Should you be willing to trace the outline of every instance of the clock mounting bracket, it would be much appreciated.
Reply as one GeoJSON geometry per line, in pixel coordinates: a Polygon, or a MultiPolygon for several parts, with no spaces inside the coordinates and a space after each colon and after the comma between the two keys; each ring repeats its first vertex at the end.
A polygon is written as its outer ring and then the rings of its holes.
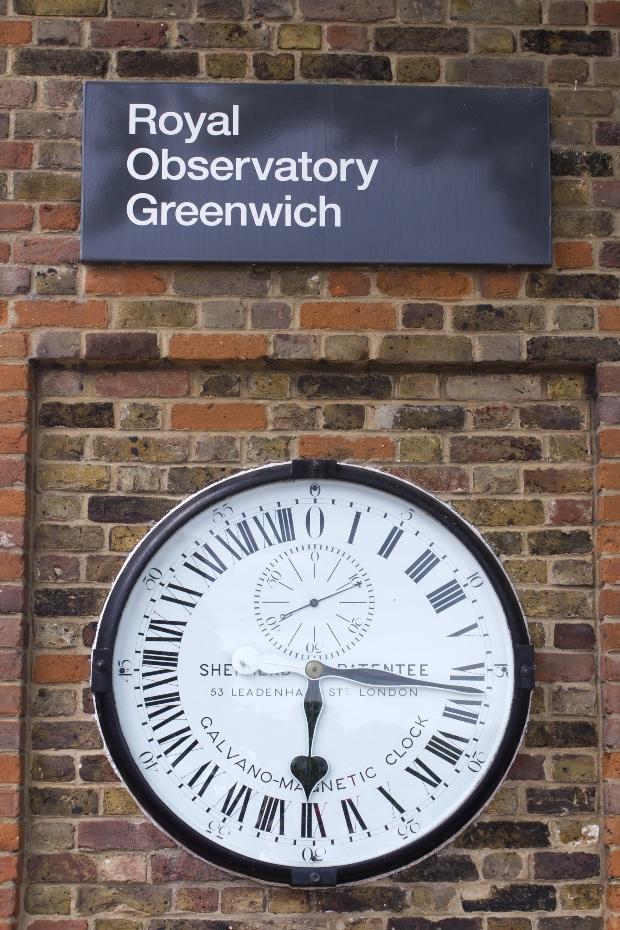
{"type": "Polygon", "coordinates": [[[515,661],[517,673],[517,679],[521,688],[527,690],[532,690],[535,686],[535,676],[534,649],[532,645],[528,644],[516,646],[515,653],[515,661]]]}
{"type": "Polygon", "coordinates": [[[109,647],[98,647],[93,650],[92,660],[91,687],[92,692],[96,694],[108,692],[112,690],[112,649],[109,647]]]}
{"type": "Polygon", "coordinates": [[[324,478],[337,477],[341,471],[340,463],[334,460],[326,459],[296,459],[291,461],[291,476],[293,479],[316,478],[324,478]]]}
{"type": "Polygon", "coordinates": [[[336,886],[338,879],[338,868],[291,868],[291,885],[298,887],[319,887],[336,886]]]}

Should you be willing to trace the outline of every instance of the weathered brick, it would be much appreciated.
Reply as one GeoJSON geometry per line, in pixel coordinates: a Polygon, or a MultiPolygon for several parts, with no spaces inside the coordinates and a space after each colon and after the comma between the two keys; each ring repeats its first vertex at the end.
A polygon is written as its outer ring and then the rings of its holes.
{"type": "Polygon", "coordinates": [[[300,0],[300,12],[305,19],[355,21],[369,21],[373,22],[393,18],[396,12],[396,0],[337,0],[336,4],[328,0],[300,0]]]}
{"type": "Polygon", "coordinates": [[[540,29],[536,30],[522,30],[521,35],[521,48],[526,51],[536,52],[544,54],[571,54],[583,56],[591,55],[602,56],[608,56],[612,54],[612,45],[611,34],[605,30],[593,30],[588,32],[577,30],[556,30],[540,29]]]}
{"type": "Polygon", "coordinates": [[[199,71],[198,55],[194,52],[140,50],[136,51],[128,51],[120,50],[117,57],[117,74],[122,77],[154,77],[163,78],[196,77],[199,71]]]}
{"type": "Polygon", "coordinates": [[[349,54],[302,54],[301,65],[301,77],[308,80],[328,79],[332,80],[345,79],[349,80],[392,81],[391,60],[387,56],[379,55],[349,54]]]}
{"type": "Polygon", "coordinates": [[[15,73],[19,75],[49,76],[56,75],[70,75],[94,77],[103,77],[107,70],[109,55],[105,52],[79,49],[19,48],[16,53],[15,66],[15,73]]]}

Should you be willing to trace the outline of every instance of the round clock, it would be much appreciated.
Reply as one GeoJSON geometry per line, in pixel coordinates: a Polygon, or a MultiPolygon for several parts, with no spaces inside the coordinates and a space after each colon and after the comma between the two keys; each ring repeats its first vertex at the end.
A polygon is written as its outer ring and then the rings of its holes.
{"type": "Polygon", "coordinates": [[[371,469],[327,461],[303,460],[251,470],[216,483],[177,506],[147,534],[126,562],[105,603],[94,648],[92,683],[98,720],[107,750],[119,774],[140,805],[163,830],[193,852],[226,869],[271,882],[319,886],[357,881],[394,871],[435,851],[466,826],[496,791],[522,741],[533,684],[532,650],[516,596],[500,565],[476,531],[439,500],[407,482],[371,469]]]}

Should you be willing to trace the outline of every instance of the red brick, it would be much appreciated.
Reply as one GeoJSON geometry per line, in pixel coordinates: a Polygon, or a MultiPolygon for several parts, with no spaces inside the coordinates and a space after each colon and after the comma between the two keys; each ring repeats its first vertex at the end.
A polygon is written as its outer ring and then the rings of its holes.
{"type": "Polygon", "coordinates": [[[18,520],[4,519],[0,521],[0,549],[4,549],[23,546],[25,537],[25,530],[23,520],[18,520]]]}
{"type": "Polygon", "coordinates": [[[32,676],[33,681],[40,683],[82,682],[88,680],[90,668],[90,658],[86,655],[74,655],[42,654],[35,657],[32,676]]]}
{"type": "Polygon", "coordinates": [[[600,579],[603,583],[616,584],[620,583],[620,558],[605,558],[599,560],[599,575],[600,579]]]}
{"type": "MultiPolygon", "coordinates": [[[[0,887],[0,917],[12,917],[17,915],[19,902],[18,886],[0,887]]],[[[14,851],[18,847],[14,845],[10,835],[13,829],[17,834],[17,827],[13,827],[9,824],[2,824],[0,827],[0,848],[4,848],[7,851],[14,851]],[[5,834],[7,838],[5,847],[2,838],[5,834]]]]}
{"type": "Polygon", "coordinates": [[[28,205],[8,202],[10,203],[0,203],[0,229],[8,231],[25,230],[32,228],[34,212],[33,208],[28,205]]]}
{"type": "Polygon", "coordinates": [[[54,263],[75,262],[79,260],[80,243],[78,238],[54,237],[39,237],[41,238],[21,239],[16,240],[13,247],[13,259],[18,262],[38,264],[43,263],[54,263]]]}
{"type": "Polygon", "coordinates": [[[80,219],[80,209],[78,204],[70,203],[59,203],[57,204],[45,204],[40,206],[39,211],[39,221],[41,229],[52,231],[74,231],[78,228],[80,219]]]}
{"type": "Polygon", "coordinates": [[[396,320],[396,311],[393,305],[389,303],[343,302],[336,303],[330,302],[313,302],[302,304],[300,310],[300,325],[304,328],[338,330],[385,330],[394,329],[396,320]]]}
{"type": "Polygon", "coordinates": [[[213,335],[206,335],[193,333],[176,335],[171,338],[169,348],[169,357],[174,359],[211,360],[242,360],[263,358],[267,353],[267,337],[263,335],[239,335],[235,334],[213,335]]]}
{"type": "Polygon", "coordinates": [[[0,458],[0,487],[11,487],[20,484],[26,484],[27,468],[27,463],[25,455],[18,457],[4,457],[0,458]]]}
{"type": "Polygon", "coordinates": [[[620,616],[620,589],[608,588],[603,588],[599,595],[599,611],[602,618],[620,616]]]}
{"type": "Polygon", "coordinates": [[[5,581],[15,581],[19,580],[23,577],[24,569],[24,555],[15,553],[3,553],[0,563],[0,580],[5,581]]]}
{"type": "Polygon", "coordinates": [[[586,524],[590,522],[592,514],[592,501],[567,498],[563,499],[552,500],[549,505],[549,512],[550,522],[555,525],[570,524],[586,524]]]}
{"type": "Polygon", "coordinates": [[[491,298],[515,298],[519,295],[523,281],[523,274],[515,272],[489,271],[480,274],[480,293],[482,297],[491,298]]]}
{"type": "MultiPolygon", "coordinates": [[[[22,646],[24,641],[24,629],[22,620],[17,618],[4,618],[0,626],[0,646],[5,647],[15,647],[22,646]]],[[[3,532],[0,525],[0,534],[3,532]]]]}
{"type": "Polygon", "coordinates": [[[597,368],[598,387],[601,392],[606,393],[620,393],[620,364],[607,363],[602,363],[597,368]]]}
{"type": "Polygon", "coordinates": [[[109,849],[128,850],[142,850],[149,851],[177,846],[174,842],[168,838],[151,823],[112,819],[98,820],[92,818],[78,822],[78,846],[83,849],[105,850],[109,849]]]}
{"type": "Polygon", "coordinates": [[[82,328],[104,327],[107,322],[107,306],[105,302],[96,300],[81,302],[74,300],[25,300],[16,302],[14,309],[16,325],[26,328],[46,327],[59,327],[82,328]]]}
{"type": "Polygon", "coordinates": [[[5,454],[26,453],[28,445],[28,433],[24,426],[2,426],[0,429],[0,454],[5,454]]]}
{"type": "Polygon", "coordinates": [[[6,21],[0,24],[0,46],[9,46],[22,45],[30,43],[32,39],[32,24],[28,21],[6,21]]]}
{"type": "Polygon", "coordinates": [[[161,21],[151,22],[143,22],[132,20],[125,20],[111,21],[102,19],[91,21],[91,46],[96,47],[110,48],[119,47],[125,48],[136,47],[140,48],[157,47],[162,47],[166,46],[168,28],[167,24],[161,21]]]}
{"type": "Polygon", "coordinates": [[[368,275],[359,271],[347,270],[331,271],[328,278],[329,292],[334,297],[338,297],[367,296],[370,291],[370,279],[368,275]]]}
{"type": "Polygon", "coordinates": [[[620,526],[602,526],[598,528],[597,539],[597,548],[601,554],[613,554],[620,553],[620,526]]]}
{"type": "Polygon", "coordinates": [[[20,810],[21,794],[18,788],[0,788],[0,817],[16,817],[20,810]]]}
{"type": "Polygon", "coordinates": [[[554,265],[559,269],[568,269],[591,268],[593,264],[592,246],[589,242],[579,241],[560,241],[555,243],[554,248],[554,265]]]}
{"type": "Polygon", "coordinates": [[[620,495],[605,495],[598,498],[598,515],[601,520],[616,521],[620,520],[620,495]]]}
{"type": "Polygon", "coordinates": [[[603,25],[615,27],[620,27],[620,2],[617,0],[602,0],[602,2],[596,2],[594,6],[594,23],[598,25],[603,25]]]}
{"type": "Polygon", "coordinates": [[[4,855],[0,857],[0,882],[3,883],[11,881],[19,881],[21,870],[21,864],[19,856],[4,855]]]}
{"type": "Polygon", "coordinates": [[[26,422],[28,407],[28,397],[25,395],[4,395],[0,408],[0,423],[26,422]]]}
{"type": "Polygon", "coordinates": [[[547,652],[536,652],[536,679],[541,682],[576,681],[589,681],[593,678],[595,665],[593,656],[589,654],[574,654],[547,652]]]}
{"type": "Polygon", "coordinates": [[[0,99],[5,107],[27,107],[33,102],[35,95],[35,81],[31,79],[24,79],[0,78],[0,99]]]}
{"type": "MultiPolygon", "coordinates": [[[[30,167],[32,160],[33,144],[28,142],[0,140],[0,168],[14,169],[15,168],[26,168],[30,167]]],[[[0,96],[2,92],[2,82],[0,82],[0,96]]]]}
{"type": "Polygon", "coordinates": [[[603,306],[598,308],[598,313],[599,329],[605,331],[620,332],[620,306],[603,306]]]}
{"type": "Polygon", "coordinates": [[[21,763],[19,755],[7,754],[0,754],[0,783],[4,785],[9,784],[19,784],[21,773],[21,763]]]}
{"type": "Polygon", "coordinates": [[[361,437],[328,436],[329,435],[308,435],[299,437],[299,450],[301,457],[318,458],[349,458],[359,460],[389,460],[393,458],[395,450],[393,440],[383,436],[371,437],[367,436],[361,437]]]}
{"type": "Polygon", "coordinates": [[[599,447],[601,455],[605,457],[620,457],[620,429],[602,429],[599,434],[599,447]]]}
{"type": "Polygon", "coordinates": [[[601,626],[602,646],[605,651],[620,651],[620,623],[603,623],[601,626]]]}
{"type": "Polygon", "coordinates": [[[363,26],[339,24],[334,24],[327,27],[327,41],[331,49],[337,50],[360,51],[364,51],[369,48],[368,29],[363,26]]]}
{"type": "Polygon", "coordinates": [[[26,358],[28,351],[28,336],[24,333],[4,333],[0,335],[0,358],[26,358]]]}
{"type": "Polygon", "coordinates": [[[163,293],[167,287],[167,281],[165,276],[161,271],[132,265],[124,267],[118,265],[109,267],[91,267],[86,269],[85,286],[86,293],[113,295],[149,295],[163,293]]]}
{"type": "Polygon", "coordinates": [[[462,272],[450,271],[435,269],[409,269],[402,268],[389,270],[379,271],[377,278],[377,287],[385,294],[396,297],[413,297],[424,298],[453,299],[465,297],[471,294],[473,289],[473,283],[470,276],[462,272]]]}
{"type": "Polygon", "coordinates": [[[241,403],[219,404],[209,404],[187,403],[173,405],[171,416],[171,424],[173,429],[210,430],[248,430],[265,429],[267,424],[265,407],[261,404],[241,403]]]}
{"type": "MultiPolygon", "coordinates": [[[[10,852],[15,851],[19,848],[20,842],[20,832],[18,823],[0,823],[0,850],[10,852]]],[[[9,916],[5,909],[6,900],[0,899],[0,916],[9,916]]]]}
{"type": "Polygon", "coordinates": [[[23,516],[26,511],[26,494],[24,490],[10,489],[4,489],[0,491],[0,516],[4,517],[23,516]]]}
{"type": "Polygon", "coordinates": [[[190,386],[189,377],[187,371],[110,371],[97,374],[94,379],[94,390],[98,395],[140,398],[141,397],[178,397],[188,395],[190,386]]]}
{"type": "Polygon", "coordinates": [[[15,716],[19,715],[23,712],[24,696],[24,689],[22,684],[2,684],[0,687],[0,715],[5,716],[15,716]]]}

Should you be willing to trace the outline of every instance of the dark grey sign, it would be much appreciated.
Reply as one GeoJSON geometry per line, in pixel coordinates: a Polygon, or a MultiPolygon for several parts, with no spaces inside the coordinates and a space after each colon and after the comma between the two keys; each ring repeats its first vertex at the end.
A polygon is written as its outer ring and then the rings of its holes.
{"type": "Polygon", "coordinates": [[[551,262],[548,95],[543,89],[437,87],[88,82],[85,91],[82,257],[85,261],[496,264],[546,264],[551,262]]]}

